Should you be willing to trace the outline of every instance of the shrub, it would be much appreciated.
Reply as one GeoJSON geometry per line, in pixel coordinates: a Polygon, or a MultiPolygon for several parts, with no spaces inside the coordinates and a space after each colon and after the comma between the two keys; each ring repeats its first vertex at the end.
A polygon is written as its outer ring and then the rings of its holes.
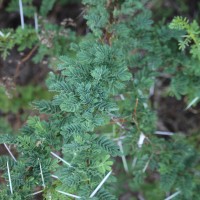
{"type": "MultiPolygon", "coordinates": [[[[181,199],[198,199],[199,182],[198,178],[199,156],[197,150],[191,145],[186,136],[179,134],[163,133],[171,136],[169,140],[158,136],[161,132],[156,131],[156,114],[152,109],[149,102],[149,92],[154,85],[157,78],[164,73],[170,74],[171,82],[171,92],[180,98],[184,94],[190,100],[198,95],[198,73],[193,80],[192,75],[197,72],[193,69],[189,70],[187,66],[198,61],[198,26],[196,22],[190,25],[186,19],[176,17],[169,26],[179,30],[171,30],[165,25],[153,25],[152,14],[147,5],[148,1],[126,0],[122,1],[108,0],[93,1],[89,0],[82,0],[85,7],[85,16],[90,32],[82,38],[80,42],[72,43],[68,54],[63,50],[63,55],[58,58],[57,73],[50,72],[47,82],[48,90],[54,94],[52,100],[33,101],[32,106],[46,115],[46,121],[37,116],[30,117],[19,135],[0,134],[0,143],[15,145],[18,153],[17,160],[7,156],[1,156],[1,167],[4,171],[4,177],[10,187],[2,184],[0,197],[6,199],[31,199],[40,192],[45,199],[94,199],[105,200],[115,199],[127,190],[141,194],[145,187],[155,188],[148,199],[155,199],[157,193],[160,199],[177,197],[181,199]],[[183,33],[180,29],[187,31],[186,40],[179,44],[182,50],[193,41],[191,52],[194,58],[189,55],[183,60],[184,55],[174,46],[174,39],[180,40],[183,33]],[[122,187],[125,180],[127,184],[127,188],[122,187]],[[112,166],[114,172],[117,176],[112,176],[112,166]],[[116,157],[116,156],[121,157],[120,162],[116,157]],[[176,71],[181,65],[181,70],[176,71]],[[155,178],[157,174],[160,178],[155,178]]],[[[41,12],[47,14],[48,9],[41,12]]],[[[147,195],[145,189],[143,195],[147,195]]],[[[42,6],[47,2],[43,1],[42,6]]],[[[22,31],[26,33],[26,28],[22,31]]]]}

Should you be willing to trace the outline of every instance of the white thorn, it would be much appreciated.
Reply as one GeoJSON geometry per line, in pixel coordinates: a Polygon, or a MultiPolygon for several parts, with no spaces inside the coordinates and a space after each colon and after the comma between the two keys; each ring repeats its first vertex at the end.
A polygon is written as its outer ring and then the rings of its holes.
{"type": "Polygon", "coordinates": [[[163,200],[169,200],[173,199],[173,198],[181,193],[182,192],[178,191],[177,192],[166,198],[163,200]]]}
{"type": "Polygon", "coordinates": [[[160,135],[167,135],[171,136],[175,134],[174,133],[165,131],[156,131],[155,134],[160,135]]]}
{"type": "Polygon", "coordinates": [[[6,144],[4,143],[5,148],[6,148],[10,155],[13,159],[16,163],[17,161],[16,159],[6,144]]]}
{"type": "Polygon", "coordinates": [[[5,36],[1,30],[0,32],[0,36],[3,37],[5,36]]]}
{"type": "Polygon", "coordinates": [[[52,174],[51,177],[56,178],[54,179],[59,179],[58,176],[52,174]]]}
{"type": "Polygon", "coordinates": [[[143,194],[138,194],[138,199],[141,200],[145,200],[143,196],[141,195],[143,194]]]}
{"type": "Polygon", "coordinates": [[[128,173],[129,172],[128,167],[127,161],[125,155],[124,157],[124,153],[122,143],[120,139],[118,142],[118,143],[120,150],[122,154],[122,160],[124,168],[124,170],[128,173]]]}
{"type": "Polygon", "coordinates": [[[9,181],[10,190],[11,194],[13,194],[13,190],[12,185],[10,172],[8,160],[7,163],[7,168],[9,181]]]}
{"type": "Polygon", "coordinates": [[[186,110],[187,110],[196,103],[199,99],[199,97],[195,97],[188,105],[185,109],[186,110]]]}
{"type": "Polygon", "coordinates": [[[126,138],[126,136],[121,136],[117,138],[112,139],[114,140],[112,141],[117,141],[122,140],[126,138]]]}
{"type": "Polygon", "coordinates": [[[38,20],[37,13],[35,11],[34,15],[35,29],[36,32],[38,32],[38,20]]]}
{"type": "Polygon", "coordinates": [[[108,178],[112,172],[111,170],[104,178],[96,188],[92,193],[90,196],[90,198],[94,197],[94,196],[104,183],[108,178]]]}
{"type": "Polygon", "coordinates": [[[153,85],[150,87],[149,94],[150,97],[154,95],[155,87],[155,85],[153,85]]]}
{"type": "Polygon", "coordinates": [[[121,101],[122,99],[124,102],[125,98],[123,94],[122,94],[120,94],[121,101]]]}
{"type": "Polygon", "coordinates": [[[126,127],[124,127],[122,123],[121,125],[121,123],[116,120],[118,119],[115,119],[114,115],[110,113],[109,114],[109,115],[114,122],[121,128],[124,129],[126,127]]]}
{"type": "Polygon", "coordinates": [[[146,170],[150,162],[151,156],[145,165],[142,172],[145,173],[146,170]]]}
{"type": "Polygon", "coordinates": [[[45,185],[43,173],[41,164],[39,160],[39,157],[38,159],[40,168],[40,172],[42,180],[43,187],[45,188],[46,186],[45,185]]]}
{"type": "Polygon", "coordinates": [[[147,137],[141,132],[138,142],[138,147],[141,148],[144,142],[144,139],[147,137]]]}
{"type": "Polygon", "coordinates": [[[134,168],[136,164],[137,160],[137,157],[134,157],[132,163],[132,168],[134,168]]]}
{"type": "Polygon", "coordinates": [[[71,164],[66,161],[60,157],[56,154],[52,152],[51,153],[52,155],[60,160],[66,164],[70,167],[72,167],[71,164]]]}
{"type": "Polygon", "coordinates": [[[26,196],[33,196],[39,194],[43,192],[43,190],[42,190],[35,192],[28,195],[26,196]]]}
{"type": "Polygon", "coordinates": [[[24,20],[23,9],[22,0],[19,0],[20,16],[21,20],[21,26],[23,30],[24,28],[24,20]]]}
{"type": "Polygon", "coordinates": [[[75,195],[65,192],[59,190],[55,190],[58,192],[66,195],[66,196],[73,197],[79,199],[82,197],[75,195]]]}

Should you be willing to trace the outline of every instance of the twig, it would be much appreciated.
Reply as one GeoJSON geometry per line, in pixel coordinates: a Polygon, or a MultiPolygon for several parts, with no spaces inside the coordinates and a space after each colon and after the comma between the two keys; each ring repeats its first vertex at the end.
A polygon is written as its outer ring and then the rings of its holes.
{"type": "Polygon", "coordinates": [[[113,121],[113,123],[114,121],[116,125],[117,124],[120,128],[125,129],[124,125],[120,123],[117,119],[115,119],[114,115],[110,113],[108,113],[111,118],[113,121]]]}
{"type": "Polygon", "coordinates": [[[137,120],[137,113],[138,101],[139,101],[137,97],[136,100],[134,108],[132,115],[132,119],[136,126],[139,132],[140,132],[140,129],[139,124],[137,120]]]}
{"type": "Polygon", "coordinates": [[[14,74],[14,79],[15,79],[19,76],[19,72],[20,66],[28,60],[37,49],[38,47],[38,45],[36,45],[23,59],[19,62],[16,68],[15,75],[14,74]]]}

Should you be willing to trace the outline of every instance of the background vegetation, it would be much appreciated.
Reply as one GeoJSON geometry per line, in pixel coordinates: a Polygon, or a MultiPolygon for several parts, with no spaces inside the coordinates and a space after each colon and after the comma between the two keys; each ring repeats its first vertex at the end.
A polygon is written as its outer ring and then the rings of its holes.
{"type": "MultiPolygon", "coordinates": [[[[104,77],[108,77],[109,81],[102,83],[102,88],[109,88],[101,99],[117,105],[99,105],[99,110],[95,111],[97,120],[88,126],[88,133],[92,132],[91,125],[98,135],[103,135],[118,143],[119,150],[112,146],[110,150],[106,149],[107,141],[104,137],[98,139],[87,135],[83,138],[75,137],[73,146],[64,146],[64,159],[70,159],[70,152],[76,144],[85,149],[85,140],[91,141],[90,148],[98,148],[103,146],[105,151],[101,155],[96,152],[100,159],[90,166],[99,166],[97,175],[92,173],[93,181],[89,187],[94,188],[110,170],[112,166],[114,176],[108,179],[108,186],[98,192],[97,199],[119,199],[146,199],[151,200],[170,199],[199,199],[198,191],[200,187],[199,178],[199,126],[200,72],[199,65],[200,59],[199,14],[200,2],[188,0],[168,0],[136,1],[117,1],[116,6],[105,8],[105,1],[86,1],[54,0],[47,1],[23,0],[23,8],[25,19],[25,29],[21,28],[19,9],[18,1],[8,1],[0,0],[0,51],[1,55],[0,64],[0,140],[1,144],[0,148],[1,184],[1,198],[8,199],[50,199],[49,194],[54,199],[74,199],[53,191],[56,187],[62,191],[71,186],[70,193],[88,196],[87,190],[81,184],[77,186],[78,177],[74,176],[69,179],[62,173],[72,173],[67,169],[60,169],[57,163],[46,158],[53,145],[55,151],[59,153],[60,135],[53,142],[48,134],[46,140],[51,146],[47,148],[41,139],[46,130],[56,131],[57,119],[61,120],[66,115],[61,113],[50,119],[48,115],[57,113],[59,109],[72,113],[77,112],[76,119],[81,124],[83,110],[79,110],[78,103],[75,98],[70,100],[65,97],[61,88],[66,76],[72,77],[71,82],[73,86],[76,75],[72,65],[76,62],[89,66],[92,55],[96,55],[94,65],[100,67],[90,73],[95,80],[100,80],[104,77]],[[37,166],[26,159],[37,154],[26,154],[32,147],[30,131],[33,127],[37,148],[44,144],[45,150],[37,149],[35,153],[45,152],[44,175],[49,185],[43,190],[38,160],[37,166]],[[7,171],[7,162],[13,170],[13,187],[20,191],[11,197],[10,190],[6,185],[9,180],[7,171]],[[4,144],[7,143],[16,158],[23,152],[20,163],[15,168],[15,163],[9,154],[4,144]],[[108,64],[113,76],[109,75],[108,70],[99,64],[108,63],[107,52],[118,57],[108,64]],[[58,169],[57,175],[62,177],[60,181],[50,181],[48,172],[58,169]],[[113,66],[120,69],[124,67],[120,62],[124,59],[130,74],[114,70],[113,66]],[[99,41],[113,47],[110,49],[91,42],[84,43],[84,40],[93,41],[99,41]],[[39,28],[35,28],[34,13],[37,13],[39,28]],[[40,194],[28,196],[34,186],[32,193],[42,190],[40,194]],[[25,175],[15,176],[23,169],[27,171],[25,175]],[[27,187],[22,187],[21,179],[26,181],[27,187]],[[103,53],[99,53],[97,48],[102,48],[103,53]],[[55,95],[54,104],[49,104],[55,95]],[[119,107],[119,112],[115,112],[115,106],[119,107]],[[108,19],[112,12],[113,21],[108,19]],[[65,71],[67,65],[72,67],[65,71]],[[66,108],[65,101],[70,105],[66,108]],[[49,119],[53,122],[48,126],[49,119]],[[34,101],[44,99],[48,101],[34,101]],[[28,118],[36,115],[40,117],[28,118]],[[113,20],[119,19],[119,23],[113,20]],[[129,9],[133,2],[134,6],[129,9]],[[48,91],[47,86],[53,93],[48,91]],[[112,77],[114,85],[111,84],[112,77]]],[[[82,86],[85,91],[77,90],[78,94],[87,93],[95,85],[82,86]]],[[[65,127],[64,131],[75,133],[77,127],[65,127]]],[[[95,88],[92,94],[96,99],[99,91],[95,88]]],[[[79,166],[79,174],[82,178],[86,175],[80,172],[83,166],[79,166]]],[[[82,96],[81,100],[87,102],[87,96],[82,96]]],[[[85,113],[85,119],[90,119],[89,113],[85,113]]],[[[73,117],[70,113],[70,120],[74,122],[73,117]]]]}

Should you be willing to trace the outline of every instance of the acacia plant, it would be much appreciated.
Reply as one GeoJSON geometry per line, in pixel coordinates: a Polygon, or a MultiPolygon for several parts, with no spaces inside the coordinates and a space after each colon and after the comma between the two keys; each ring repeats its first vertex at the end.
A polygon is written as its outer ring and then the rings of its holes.
{"type": "Polygon", "coordinates": [[[79,43],[72,43],[70,54],[60,56],[56,73],[51,72],[47,81],[48,90],[55,95],[50,101],[43,100],[32,102],[33,107],[45,114],[45,119],[35,116],[28,119],[27,123],[21,130],[19,135],[1,134],[0,140],[5,146],[13,144],[18,152],[16,159],[9,150],[12,157],[1,156],[1,167],[4,171],[4,178],[7,184],[1,185],[0,198],[17,200],[24,199],[33,199],[37,194],[42,193],[44,199],[89,199],[110,200],[118,198],[127,191],[142,194],[150,199],[198,199],[199,182],[198,173],[199,162],[198,153],[184,135],[171,135],[169,140],[157,136],[156,125],[156,114],[151,108],[149,101],[149,92],[155,83],[157,78],[163,73],[171,73],[172,84],[175,79],[174,74],[174,68],[179,67],[181,62],[181,53],[173,46],[174,38],[180,40],[182,32],[171,30],[166,26],[153,25],[151,18],[152,13],[148,8],[148,0],[126,0],[121,1],[115,0],[83,0],[85,17],[90,31],[79,43]],[[147,194],[142,190],[146,186],[151,187],[152,194],[147,194]],[[126,181],[127,187],[123,187],[126,181]],[[113,158],[117,156],[122,159],[113,158]]]}

